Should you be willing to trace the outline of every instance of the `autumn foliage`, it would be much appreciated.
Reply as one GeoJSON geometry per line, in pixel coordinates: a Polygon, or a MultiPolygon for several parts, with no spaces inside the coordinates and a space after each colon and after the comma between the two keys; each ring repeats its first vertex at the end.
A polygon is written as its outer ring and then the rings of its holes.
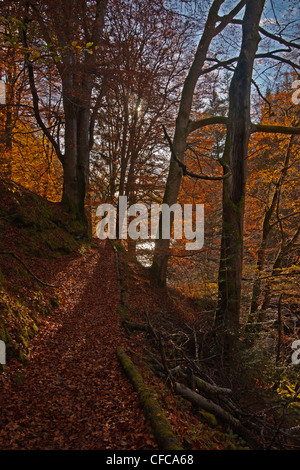
{"type": "Polygon", "coordinates": [[[298,26],[286,17],[297,14],[297,2],[242,1],[100,0],[1,1],[0,6],[0,80],[5,89],[5,102],[0,104],[0,339],[7,349],[7,364],[0,364],[0,410],[0,449],[157,450],[161,447],[189,450],[218,449],[299,449],[299,371],[298,350],[300,326],[299,267],[300,204],[299,197],[300,145],[299,103],[294,99],[300,71],[298,26]],[[204,246],[198,250],[186,250],[187,234],[175,240],[171,217],[171,237],[163,237],[160,224],[155,240],[121,239],[117,230],[115,240],[97,240],[97,207],[105,202],[113,206],[119,219],[119,196],[127,196],[128,206],[138,203],[193,205],[191,227],[196,228],[196,205],[204,205],[204,246]],[[279,12],[284,2],[289,4],[284,12],[279,12]]]}

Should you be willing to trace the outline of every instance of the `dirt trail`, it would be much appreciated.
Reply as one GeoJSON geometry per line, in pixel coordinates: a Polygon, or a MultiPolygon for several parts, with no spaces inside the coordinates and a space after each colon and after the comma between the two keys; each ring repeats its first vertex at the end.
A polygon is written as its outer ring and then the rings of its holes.
{"type": "Polygon", "coordinates": [[[114,254],[110,244],[99,241],[99,245],[81,257],[72,260],[65,270],[58,272],[52,280],[59,285],[62,297],[60,305],[46,320],[37,336],[33,339],[29,364],[21,372],[8,367],[5,373],[0,376],[0,449],[41,450],[100,450],[104,449],[123,450],[156,449],[156,445],[142,412],[136,395],[122,372],[115,354],[116,346],[122,343],[122,337],[116,313],[118,302],[118,293],[114,254]]]}

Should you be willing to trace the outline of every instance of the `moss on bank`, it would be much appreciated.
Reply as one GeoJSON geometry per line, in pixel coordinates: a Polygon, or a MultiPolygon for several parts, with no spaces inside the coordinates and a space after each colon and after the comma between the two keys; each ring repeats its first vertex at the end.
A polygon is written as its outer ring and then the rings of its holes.
{"type": "Polygon", "coordinates": [[[38,282],[38,267],[43,266],[43,273],[47,272],[48,262],[52,259],[57,260],[63,256],[75,253],[80,256],[81,250],[88,242],[81,233],[79,223],[71,218],[63,209],[61,204],[50,202],[45,199],[18,185],[0,180],[0,340],[5,342],[7,359],[15,358],[24,363],[28,358],[30,341],[36,334],[45,316],[51,312],[59,303],[59,296],[57,290],[38,282]]]}
{"type": "MultiPolygon", "coordinates": [[[[24,298],[17,294],[13,295],[0,286],[0,340],[4,341],[6,345],[6,349],[7,357],[11,358],[15,358],[19,360],[23,363],[28,360],[30,340],[36,335],[43,318],[58,304],[59,300],[58,296],[54,293],[50,298],[45,296],[42,292],[38,291],[37,292],[31,291],[32,299],[24,298]]],[[[29,295],[29,291],[27,291],[27,296],[29,295]]]]}

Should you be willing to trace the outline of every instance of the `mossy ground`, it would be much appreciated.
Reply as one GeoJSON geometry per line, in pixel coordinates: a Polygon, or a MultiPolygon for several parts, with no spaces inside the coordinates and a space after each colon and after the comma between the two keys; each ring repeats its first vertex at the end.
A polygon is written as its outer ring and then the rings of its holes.
{"type": "Polygon", "coordinates": [[[67,255],[74,253],[80,255],[83,249],[87,249],[88,241],[80,237],[80,226],[65,213],[60,204],[50,202],[31,192],[14,184],[7,184],[0,180],[0,340],[5,341],[7,358],[15,358],[24,362],[28,357],[30,340],[35,336],[43,319],[53,308],[59,304],[59,295],[56,289],[43,285],[36,280],[20,262],[9,253],[13,253],[26,264],[35,275],[47,283],[47,273],[49,261],[58,260],[67,255]]]}

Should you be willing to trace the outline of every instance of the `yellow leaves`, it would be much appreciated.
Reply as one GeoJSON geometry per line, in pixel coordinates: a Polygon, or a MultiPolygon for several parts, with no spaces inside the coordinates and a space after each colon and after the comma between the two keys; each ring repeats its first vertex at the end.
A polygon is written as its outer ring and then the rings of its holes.
{"type": "MultiPolygon", "coordinates": [[[[286,400],[290,400],[297,395],[297,388],[298,384],[297,384],[296,380],[295,383],[291,382],[287,377],[284,377],[279,386],[277,390],[277,392],[282,398],[286,400]]],[[[295,398],[296,399],[290,403],[294,405],[300,406],[299,399],[295,398]]]]}
{"type": "Polygon", "coordinates": [[[9,166],[10,176],[12,180],[54,202],[60,200],[62,187],[62,171],[60,163],[50,148],[43,144],[43,140],[40,134],[32,132],[33,130],[29,125],[18,121],[15,126],[11,149],[0,148],[0,159],[1,163],[0,167],[1,171],[0,176],[5,168],[9,166]]]}
{"type": "Polygon", "coordinates": [[[31,59],[34,60],[39,59],[41,55],[39,51],[38,50],[34,50],[31,55],[31,59]]]}
{"type": "Polygon", "coordinates": [[[78,43],[79,42],[75,40],[71,42],[72,49],[73,48],[79,51],[81,51],[87,52],[87,53],[92,55],[94,52],[94,50],[98,50],[99,48],[99,46],[95,46],[93,51],[94,42],[87,42],[84,47],[78,43]]]}

